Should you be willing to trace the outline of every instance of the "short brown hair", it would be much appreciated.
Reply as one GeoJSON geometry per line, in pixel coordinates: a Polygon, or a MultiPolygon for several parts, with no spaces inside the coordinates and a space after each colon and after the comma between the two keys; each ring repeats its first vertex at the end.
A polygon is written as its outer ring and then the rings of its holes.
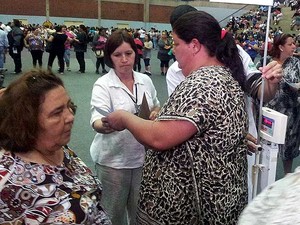
{"type": "Polygon", "coordinates": [[[138,56],[137,51],[137,47],[132,36],[125,30],[121,29],[120,29],[113,32],[108,39],[105,46],[104,53],[104,59],[107,66],[111,68],[115,68],[111,59],[111,54],[124,42],[128,43],[134,51],[135,53],[136,61],[138,56]]]}
{"type": "Polygon", "coordinates": [[[9,85],[0,98],[0,147],[1,147],[12,152],[27,152],[31,150],[35,144],[38,134],[39,126],[38,119],[40,107],[44,100],[46,93],[59,86],[64,87],[63,81],[59,77],[48,71],[38,70],[33,70],[24,74],[9,85]]]}

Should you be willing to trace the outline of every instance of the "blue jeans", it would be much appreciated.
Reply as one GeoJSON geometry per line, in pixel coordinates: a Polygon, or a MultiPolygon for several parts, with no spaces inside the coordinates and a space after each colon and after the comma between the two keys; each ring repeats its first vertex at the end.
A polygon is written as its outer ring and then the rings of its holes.
{"type": "Polygon", "coordinates": [[[65,49],[64,56],[64,60],[66,64],[67,67],[71,66],[70,65],[70,49],[65,49]]]}

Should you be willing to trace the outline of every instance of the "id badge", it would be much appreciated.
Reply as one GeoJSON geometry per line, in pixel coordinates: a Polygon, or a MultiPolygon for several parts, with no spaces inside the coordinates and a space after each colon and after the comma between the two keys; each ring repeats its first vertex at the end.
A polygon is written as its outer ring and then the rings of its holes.
{"type": "Polygon", "coordinates": [[[17,48],[14,47],[13,50],[13,54],[17,54],[18,53],[17,48]]]}

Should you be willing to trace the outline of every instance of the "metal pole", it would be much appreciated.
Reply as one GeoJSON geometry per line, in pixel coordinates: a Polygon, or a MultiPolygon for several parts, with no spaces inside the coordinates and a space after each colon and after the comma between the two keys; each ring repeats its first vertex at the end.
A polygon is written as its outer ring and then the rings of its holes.
{"type": "MultiPolygon", "coordinates": [[[[259,171],[261,170],[260,157],[260,152],[256,150],[254,169],[254,174],[253,193],[253,198],[257,195],[258,181],[259,171]]],[[[261,87],[261,94],[259,112],[259,118],[257,130],[258,132],[257,145],[261,144],[260,143],[260,131],[262,120],[262,112],[264,93],[264,89],[265,81],[263,77],[261,87]]],[[[266,66],[267,55],[268,39],[269,30],[270,26],[271,10],[271,6],[269,6],[268,9],[267,25],[266,30],[265,42],[264,51],[263,66],[266,66]]]]}
{"type": "Polygon", "coordinates": [[[49,0],[46,0],[46,21],[50,21],[50,13],[49,0]]]}
{"type": "Polygon", "coordinates": [[[144,25],[144,29],[149,30],[149,22],[150,18],[149,15],[150,11],[149,13],[150,9],[149,10],[150,5],[149,0],[144,0],[144,13],[143,11],[144,19],[143,17],[144,25]]]}
{"type": "Polygon", "coordinates": [[[101,0],[98,0],[98,27],[101,27],[101,0]]]}

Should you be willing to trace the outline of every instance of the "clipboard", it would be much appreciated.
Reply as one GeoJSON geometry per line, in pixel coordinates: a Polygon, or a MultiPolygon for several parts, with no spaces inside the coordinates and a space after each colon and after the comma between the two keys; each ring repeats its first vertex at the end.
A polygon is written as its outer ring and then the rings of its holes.
{"type": "Polygon", "coordinates": [[[145,93],[144,93],[142,101],[142,105],[141,103],[140,108],[138,116],[141,118],[146,119],[144,120],[149,120],[150,114],[149,106],[146,98],[145,93]]]}

